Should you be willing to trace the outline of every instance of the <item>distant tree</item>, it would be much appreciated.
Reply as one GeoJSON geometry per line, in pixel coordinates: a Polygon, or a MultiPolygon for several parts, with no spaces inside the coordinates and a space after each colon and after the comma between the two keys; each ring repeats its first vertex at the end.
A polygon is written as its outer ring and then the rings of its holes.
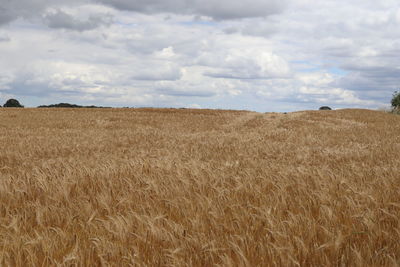
{"type": "Polygon", "coordinates": [[[391,103],[392,107],[394,111],[399,111],[400,109],[400,92],[396,91],[395,91],[392,98],[391,103]]]}
{"type": "Polygon", "coordinates": [[[329,107],[327,106],[323,106],[318,109],[320,110],[333,110],[329,107]]]}
{"type": "Polygon", "coordinates": [[[8,99],[4,105],[4,107],[18,107],[23,108],[24,106],[20,104],[18,100],[14,99],[9,99],[9,101],[8,99]]]}
{"type": "Polygon", "coordinates": [[[59,103],[59,104],[43,105],[39,106],[39,108],[82,108],[82,106],[74,104],[66,103],[59,103]]]}

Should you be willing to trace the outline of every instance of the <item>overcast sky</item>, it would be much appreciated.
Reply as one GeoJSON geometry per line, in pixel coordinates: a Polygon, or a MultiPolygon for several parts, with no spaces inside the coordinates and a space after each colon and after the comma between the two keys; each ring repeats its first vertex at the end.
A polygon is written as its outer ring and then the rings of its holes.
{"type": "Polygon", "coordinates": [[[29,106],[64,102],[122,107],[187,107],[255,110],[263,112],[317,109],[323,105],[339,108],[380,108],[389,104],[393,91],[400,89],[400,2],[396,0],[326,0],[322,1],[302,0],[60,0],[0,0],[0,104],[12,97],[29,106]]]}

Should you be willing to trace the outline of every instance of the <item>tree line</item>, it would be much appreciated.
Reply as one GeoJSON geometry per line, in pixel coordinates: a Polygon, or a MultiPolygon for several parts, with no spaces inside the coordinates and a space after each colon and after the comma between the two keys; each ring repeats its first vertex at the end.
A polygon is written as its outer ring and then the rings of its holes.
{"type": "MultiPolygon", "coordinates": [[[[83,106],[74,104],[66,103],[58,103],[60,104],[42,105],[38,106],[38,108],[103,108],[105,107],[91,105],[89,106],[83,106]]],[[[10,99],[6,101],[6,102],[3,106],[3,107],[7,107],[24,108],[24,107],[18,100],[14,99],[10,99]]],[[[1,108],[1,104],[0,106],[1,108]]]]}

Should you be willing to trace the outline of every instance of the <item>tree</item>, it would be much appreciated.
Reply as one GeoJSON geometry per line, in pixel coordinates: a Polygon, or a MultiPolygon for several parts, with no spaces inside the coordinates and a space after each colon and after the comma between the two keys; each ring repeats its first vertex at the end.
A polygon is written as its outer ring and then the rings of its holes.
{"type": "Polygon", "coordinates": [[[318,109],[320,110],[333,110],[329,107],[327,106],[323,106],[318,109]]]}
{"type": "Polygon", "coordinates": [[[398,111],[400,110],[400,92],[396,91],[395,91],[392,98],[391,103],[393,110],[398,111]]]}
{"type": "Polygon", "coordinates": [[[3,107],[18,107],[23,108],[24,106],[20,104],[18,100],[14,99],[9,99],[4,105],[3,107]]]}

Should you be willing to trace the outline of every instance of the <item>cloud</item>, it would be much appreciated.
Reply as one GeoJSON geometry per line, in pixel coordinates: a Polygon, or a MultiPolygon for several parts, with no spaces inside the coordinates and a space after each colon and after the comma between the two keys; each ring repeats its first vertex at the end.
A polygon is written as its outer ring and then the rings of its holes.
{"type": "Polygon", "coordinates": [[[93,14],[89,16],[85,22],[85,20],[81,20],[62,10],[64,8],[69,8],[75,11],[74,13],[87,9],[88,6],[95,6],[91,0],[59,0],[55,1],[49,0],[0,0],[0,25],[8,24],[17,19],[21,18],[35,22],[40,18],[44,16],[50,26],[56,28],[64,28],[81,30],[91,29],[95,27],[95,25],[102,25],[111,23],[109,14],[93,14]]]}
{"type": "Polygon", "coordinates": [[[273,14],[280,13],[284,9],[286,1],[270,0],[258,0],[240,1],[222,0],[218,1],[210,0],[133,0],[97,0],[100,2],[114,7],[121,10],[148,13],[164,13],[187,14],[203,16],[207,16],[217,20],[234,19],[253,17],[264,17],[273,14]]]}
{"type": "Polygon", "coordinates": [[[112,15],[108,14],[99,14],[91,15],[86,19],[83,20],[75,17],[61,10],[55,10],[44,15],[44,20],[47,25],[51,28],[58,29],[66,29],[80,31],[92,30],[101,26],[108,26],[112,24],[113,19],[112,15]]]}
{"type": "Polygon", "coordinates": [[[76,100],[83,104],[159,106],[180,106],[198,105],[204,107],[262,110],[292,110],[317,108],[323,104],[335,107],[376,107],[388,102],[400,83],[400,71],[398,65],[400,58],[400,9],[397,0],[380,1],[364,0],[345,1],[341,0],[312,1],[308,0],[276,1],[253,0],[249,1],[151,0],[73,0],[69,1],[31,0],[0,0],[0,55],[0,91],[19,98],[26,97],[24,104],[34,106],[34,97],[56,102],[76,100]]]}
{"type": "Polygon", "coordinates": [[[10,37],[6,35],[4,36],[0,36],[0,42],[7,42],[11,41],[10,37]]]}
{"type": "MultiPolygon", "coordinates": [[[[0,0],[0,25],[9,23],[19,18],[31,19],[31,18],[39,16],[47,7],[53,6],[55,2],[50,0],[0,0]]],[[[61,5],[67,3],[73,3],[77,1],[75,0],[67,1],[65,0],[56,1],[57,5],[61,5]]]]}
{"type": "Polygon", "coordinates": [[[198,97],[207,98],[212,97],[216,95],[216,93],[212,91],[208,91],[200,90],[197,91],[192,88],[189,90],[183,90],[172,88],[168,88],[164,87],[166,88],[161,88],[155,91],[163,95],[165,95],[177,97],[189,97],[193,98],[194,97],[198,97]]]}
{"type": "MultiPolygon", "coordinates": [[[[0,25],[9,23],[19,18],[29,19],[39,17],[46,12],[50,8],[58,9],[67,6],[73,6],[79,9],[79,5],[98,4],[110,6],[123,11],[132,11],[140,13],[153,14],[160,13],[183,14],[198,16],[206,16],[217,20],[236,19],[256,17],[264,17],[282,12],[286,5],[286,1],[270,0],[251,0],[246,2],[221,0],[222,1],[204,0],[106,0],[60,0],[56,1],[46,0],[0,0],[0,25]]],[[[47,22],[51,27],[60,28],[75,29],[81,31],[91,29],[96,25],[105,23],[109,20],[104,21],[99,17],[92,17],[85,21],[78,20],[65,12],[59,10],[46,15],[47,22]]]]}
{"type": "Polygon", "coordinates": [[[175,81],[179,80],[182,76],[182,72],[180,66],[171,62],[166,62],[154,60],[151,60],[151,62],[147,61],[142,66],[140,65],[135,66],[130,72],[131,73],[130,79],[135,80],[153,81],[166,80],[171,81],[175,81]],[[147,66],[153,66],[150,68],[147,66]]]}
{"type": "MultiPolygon", "coordinates": [[[[218,68],[214,71],[205,72],[205,75],[216,78],[239,79],[272,79],[289,77],[290,72],[290,68],[287,62],[281,57],[275,54],[257,49],[246,50],[246,49],[228,50],[227,53],[221,55],[222,57],[217,65],[218,68]]],[[[208,61],[203,57],[200,62],[208,61]]],[[[214,57],[210,53],[208,57],[214,57]]]]}

